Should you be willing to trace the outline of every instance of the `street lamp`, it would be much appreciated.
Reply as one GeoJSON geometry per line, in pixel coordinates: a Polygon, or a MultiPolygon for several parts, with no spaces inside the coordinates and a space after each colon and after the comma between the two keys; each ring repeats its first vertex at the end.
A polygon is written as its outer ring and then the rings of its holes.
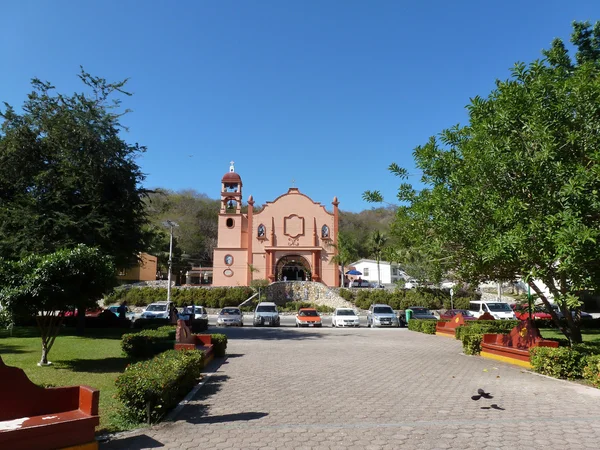
{"type": "Polygon", "coordinates": [[[163,226],[170,228],[170,245],[169,249],[168,270],[168,278],[167,297],[167,301],[170,302],[171,300],[171,287],[172,265],[172,260],[173,238],[173,231],[174,227],[180,226],[175,222],[170,220],[163,221],[163,226]]]}

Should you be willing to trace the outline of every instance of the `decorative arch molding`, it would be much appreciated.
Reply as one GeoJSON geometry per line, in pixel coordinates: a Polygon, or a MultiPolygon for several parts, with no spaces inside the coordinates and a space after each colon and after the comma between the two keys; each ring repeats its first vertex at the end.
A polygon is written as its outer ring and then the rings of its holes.
{"type": "Polygon", "coordinates": [[[295,214],[291,214],[291,215],[284,217],[284,235],[285,235],[293,239],[304,235],[304,217],[299,216],[295,214]]]}
{"type": "MultiPolygon", "coordinates": [[[[284,281],[285,274],[291,272],[296,274],[305,281],[312,281],[312,275],[311,264],[304,256],[296,254],[291,254],[279,258],[275,266],[275,281],[284,281]]],[[[291,276],[285,281],[292,281],[291,276]]]]}

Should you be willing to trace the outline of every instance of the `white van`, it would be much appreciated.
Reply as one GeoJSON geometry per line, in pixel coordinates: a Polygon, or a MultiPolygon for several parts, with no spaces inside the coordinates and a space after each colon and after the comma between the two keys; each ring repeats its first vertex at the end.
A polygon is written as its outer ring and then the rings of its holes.
{"type": "Polygon", "coordinates": [[[486,312],[490,313],[495,319],[506,320],[516,319],[514,312],[511,308],[508,303],[497,301],[471,301],[469,308],[474,317],[478,318],[486,312]]]}

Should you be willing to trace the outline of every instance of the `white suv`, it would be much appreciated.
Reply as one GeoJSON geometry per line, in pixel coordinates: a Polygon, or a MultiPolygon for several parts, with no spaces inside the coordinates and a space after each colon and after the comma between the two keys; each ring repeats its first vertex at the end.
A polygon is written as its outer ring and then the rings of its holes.
{"type": "Polygon", "coordinates": [[[491,314],[495,319],[504,320],[509,320],[516,319],[514,312],[507,303],[498,301],[471,301],[469,308],[474,317],[478,318],[486,312],[491,314]]]}
{"type": "Polygon", "coordinates": [[[257,305],[254,313],[253,322],[253,326],[280,326],[280,319],[278,311],[275,303],[271,302],[262,302],[257,305]]]}
{"type": "Polygon", "coordinates": [[[369,309],[367,316],[367,327],[398,327],[400,326],[398,317],[394,311],[389,305],[381,304],[372,304],[369,309]]]}

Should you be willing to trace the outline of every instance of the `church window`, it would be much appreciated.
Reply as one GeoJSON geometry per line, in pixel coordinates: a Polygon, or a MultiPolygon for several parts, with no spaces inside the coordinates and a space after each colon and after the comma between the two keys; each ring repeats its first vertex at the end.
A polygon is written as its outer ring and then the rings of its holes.
{"type": "Polygon", "coordinates": [[[321,231],[321,237],[325,239],[330,237],[329,234],[329,228],[327,225],[323,225],[321,231]]]}
{"type": "Polygon", "coordinates": [[[266,227],[262,224],[261,223],[258,227],[257,232],[257,236],[260,238],[265,237],[266,231],[266,227]]]}
{"type": "Polygon", "coordinates": [[[234,220],[232,218],[228,218],[226,221],[226,226],[229,228],[233,228],[235,223],[234,224],[234,220]]]}

